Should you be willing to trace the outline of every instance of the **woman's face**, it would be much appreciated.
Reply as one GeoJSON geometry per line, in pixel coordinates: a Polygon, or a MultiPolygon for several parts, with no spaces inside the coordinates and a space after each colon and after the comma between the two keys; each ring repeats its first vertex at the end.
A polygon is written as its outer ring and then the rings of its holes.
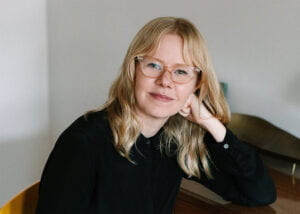
{"type": "MultiPolygon", "coordinates": [[[[172,81],[170,72],[165,71],[158,78],[149,78],[142,73],[140,63],[137,63],[135,81],[135,96],[137,104],[136,108],[136,112],[139,117],[166,120],[171,116],[176,114],[185,104],[189,97],[195,90],[197,79],[196,75],[188,83],[179,84],[172,81]]],[[[180,36],[173,34],[167,34],[161,38],[159,45],[155,52],[148,55],[152,57],[158,59],[162,62],[169,68],[178,64],[185,64],[190,63],[183,60],[183,42],[180,36]]]]}

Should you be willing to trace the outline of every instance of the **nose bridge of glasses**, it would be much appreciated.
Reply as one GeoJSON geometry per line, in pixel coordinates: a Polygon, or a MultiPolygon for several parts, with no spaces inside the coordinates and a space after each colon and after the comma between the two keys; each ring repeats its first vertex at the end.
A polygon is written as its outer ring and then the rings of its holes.
{"type": "Polygon", "coordinates": [[[163,69],[159,76],[157,77],[159,81],[160,79],[160,81],[165,84],[169,84],[174,82],[172,72],[173,74],[172,69],[172,67],[170,66],[163,66],[163,69]]]}
{"type": "Polygon", "coordinates": [[[172,74],[174,70],[174,66],[170,66],[164,65],[163,68],[163,72],[162,72],[163,74],[166,70],[167,71],[171,74],[172,74]]]}
{"type": "Polygon", "coordinates": [[[167,73],[168,78],[172,80],[173,78],[173,73],[172,75],[173,71],[173,68],[169,66],[163,66],[163,69],[160,75],[160,78],[164,78],[166,75],[167,73]]]}

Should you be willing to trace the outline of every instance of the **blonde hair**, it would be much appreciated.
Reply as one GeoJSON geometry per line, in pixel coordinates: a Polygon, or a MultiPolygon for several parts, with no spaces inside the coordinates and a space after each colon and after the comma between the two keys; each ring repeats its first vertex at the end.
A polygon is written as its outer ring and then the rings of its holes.
{"type": "MultiPolygon", "coordinates": [[[[130,151],[140,133],[139,125],[134,111],[136,103],[134,94],[135,78],[135,62],[136,57],[145,55],[156,49],[162,36],[170,33],[174,33],[180,36],[183,40],[183,54],[185,62],[188,56],[194,66],[201,69],[201,76],[197,84],[199,100],[204,103],[213,116],[217,118],[224,123],[228,123],[230,113],[212,66],[205,43],[200,33],[194,25],[184,18],[166,17],[160,17],[150,21],[137,33],[129,47],[121,68],[121,72],[110,88],[109,97],[107,101],[101,109],[106,109],[108,113],[108,118],[112,131],[114,139],[114,146],[119,153],[130,161],[130,151]]],[[[200,177],[199,162],[203,169],[208,176],[211,177],[208,161],[209,156],[203,141],[203,137],[206,131],[198,125],[187,120],[178,114],[170,117],[164,127],[164,134],[160,144],[170,149],[171,143],[177,143],[177,161],[184,172],[189,176],[195,176],[200,177]]]]}

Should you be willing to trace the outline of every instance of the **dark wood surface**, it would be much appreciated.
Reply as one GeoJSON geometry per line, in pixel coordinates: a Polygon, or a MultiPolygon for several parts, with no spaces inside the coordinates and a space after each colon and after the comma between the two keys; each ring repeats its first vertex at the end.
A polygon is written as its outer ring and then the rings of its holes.
{"type": "Polygon", "coordinates": [[[225,214],[229,213],[234,214],[275,214],[300,214],[300,180],[288,175],[284,174],[273,169],[270,169],[270,173],[275,182],[277,193],[277,198],[276,202],[272,204],[267,206],[253,207],[240,206],[235,204],[231,204],[223,205],[194,194],[183,189],[179,193],[175,203],[174,214],[219,214],[217,213],[225,214]]]}
{"type": "Polygon", "coordinates": [[[218,213],[227,214],[233,214],[238,213],[231,209],[214,202],[200,198],[182,189],[181,189],[177,197],[174,209],[174,214],[210,214],[214,213],[214,214],[218,213]]]}

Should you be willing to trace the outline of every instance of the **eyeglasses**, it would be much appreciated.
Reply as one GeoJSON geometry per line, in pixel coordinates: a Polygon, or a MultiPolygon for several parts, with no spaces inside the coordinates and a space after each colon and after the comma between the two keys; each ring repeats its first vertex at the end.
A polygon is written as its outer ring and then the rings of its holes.
{"type": "Polygon", "coordinates": [[[189,82],[196,74],[201,73],[201,70],[198,68],[185,65],[175,65],[168,69],[167,68],[160,60],[150,57],[146,56],[146,57],[141,56],[137,56],[136,59],[140,63],[141,67],[141,71],[142,71],[144,75],[150,78],[156,78],[160,76],[166,71],[170,72],[172,81],[180,84],[189,82]]]}

